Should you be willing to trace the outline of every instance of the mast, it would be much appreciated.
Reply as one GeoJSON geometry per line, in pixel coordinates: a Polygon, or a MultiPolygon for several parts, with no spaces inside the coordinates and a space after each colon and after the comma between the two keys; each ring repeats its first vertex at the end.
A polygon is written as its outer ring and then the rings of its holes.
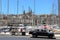
{"type": "Polygon", "coordinates": [[[9,0],[7,2],[7,12],[9,15],[9,0]]]}
{"type": "Polygon", "coordinates": [[[18,15],[19,7],[19,0],[17,0],[17,13],[18,15]]]}
{"type": "Polygon", "coordinates": [[[0,0],[0,12],[2,15],[2,0],[0,0]]]}

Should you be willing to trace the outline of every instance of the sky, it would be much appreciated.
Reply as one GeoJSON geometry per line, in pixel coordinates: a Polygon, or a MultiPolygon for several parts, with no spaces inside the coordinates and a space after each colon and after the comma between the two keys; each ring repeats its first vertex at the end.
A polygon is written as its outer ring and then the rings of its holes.
{"type": "MultiPolygon", "coordinates": [[[[57,0],[35,0],[35,14],[39,15],[42,14],[51,14],[52,12],[52,5],[54,2],[54,11],[56,15],[58,13],[58,9],[57,0]]],[[[29,6],[31,8],[34,13],[34,0],[19,0],[19,1],[18,14],[22,14],[24,9],[26,12],[27,13],[29,9],[29,6]]],[[[17,0],[9,0],[9,14],[17,14],[17,0]]],[[[0,13],[8,14],[7,9],[7,0],[2,0],[2,12],[0,13]]],[[[1,4],[0,6],[1,8],[1,4]]]]}

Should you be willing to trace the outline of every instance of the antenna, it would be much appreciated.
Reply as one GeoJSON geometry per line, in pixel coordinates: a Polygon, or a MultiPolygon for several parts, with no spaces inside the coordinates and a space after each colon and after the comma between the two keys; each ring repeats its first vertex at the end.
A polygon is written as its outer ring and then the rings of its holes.
{"type": "Polygon", "coordinates": [[[31,10],[30,5],[28,8],[29,12],[32,12],[32,8],[31,10]]]}
{"type": "Polygon", "coordinates": [[[54,1],[52,4],[52,14],[54,15],[55,14],[55,10],[54,1]]]}
{"type": "Polygon", "coordinates": [[[24,11],[24,6],[22,4],[22,11],[24,11]]]}
{"type": "Polygon", "coordinates": [[[52,5],[52,14],[54,14],[54,2],[52,5]]]}
{"type": "Polygon", "coordinates": [[[24,6],[22,4],[22,9],[24,15],[25,13],[24,6]]]}
{"type": "Polygon", "coordinates": [[[52,4],[52,8],[53,20],[53,24],[55,24],[55,13],[54,2],[52,4]]]}
{"type": "Polygon", "coordinates": [[[30,5],[29,7],[29,13],[30,11],[30,5]]]}

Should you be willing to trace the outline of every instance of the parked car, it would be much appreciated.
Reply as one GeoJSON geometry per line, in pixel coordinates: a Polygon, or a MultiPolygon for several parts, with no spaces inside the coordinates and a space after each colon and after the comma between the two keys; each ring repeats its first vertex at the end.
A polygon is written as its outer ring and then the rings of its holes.
{"type": "Polygon", "coordinates": [[[18,28],[17,27],[13,27],[9,29],[11,30],[10,31],[11,35],[18,35],[18,28]]]}
{"type": "Polygon", "coordinates": [[[33,30],[29,31],[29,33],[30,35],[31,33],[32,37],[44,36],[48,36],[46,37],[51,38],[55,37],[53,32],[52,32],[49,30],[44,30],[40,29],[42,30],[38,29],[33,30]]]}
{"type": "Polygon", "coordinates": [[[60,33],[60,27],[58,26],[52,26],[51,29],[54,33],[60,33]]]}
{"type": "Polygon", "coordinates": [[[51,30],[55,33],[60,33],[60,29],[56,29],[58,28],[51,30]]]}
{"type": "Polygon", "coordinates": [[[9,34],[10,36],[10,28],[4,28],[0,29],[0,34],[9,34]]]}
{"type": "Polygon", "coordinates": [[[13,27],[9,30],[12,30],[10,31],[11,35],[16,35],[16,36],[23,34],[21,35],[25,35],[26,31],[26,28],[24,27],[13,27]],[[22,34],[20,34],[20,33],[21,33],[22,34]]]}
{"type": "Polygon", "coordinates": [[[19,27],[18,30],[18,32],[22,34],[22,35],[26,35],[26,27],[19,27]]]}

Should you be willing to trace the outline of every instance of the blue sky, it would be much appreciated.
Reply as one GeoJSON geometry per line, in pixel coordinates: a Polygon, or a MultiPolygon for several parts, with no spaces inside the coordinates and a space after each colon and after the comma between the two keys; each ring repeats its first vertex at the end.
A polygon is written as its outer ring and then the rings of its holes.
{"type": "MultiPolygon", "coordinates": [[[[37,15],[42,14],[51,14],[52,12],[52,4],[53,2],[55,7],[55,11],[56,15],[58,12],[57,8],[58,8],[57,4],[57,0],[36,0],[35,7],[35,14],[39,14],[37,15]]],[[[34,13],[34,0],[19,0],[19,9],[18,13],[21,14],[23,13],[23,9],[25,9],[26,12],[28,12],[28,8],[30,7],[34,13]],[[21,7],[24,6],[24,8],[21,7]]],[[[17,6],[17,2],[16,1],[18,0],[8,0],[10,1],[9,6],[9,14],[17,14],[17,9],[16,11],[17,7],[16,4],[17,6]]],[[[7,14],[7,0],[2,0],[2,13],[7,14]]]]}

